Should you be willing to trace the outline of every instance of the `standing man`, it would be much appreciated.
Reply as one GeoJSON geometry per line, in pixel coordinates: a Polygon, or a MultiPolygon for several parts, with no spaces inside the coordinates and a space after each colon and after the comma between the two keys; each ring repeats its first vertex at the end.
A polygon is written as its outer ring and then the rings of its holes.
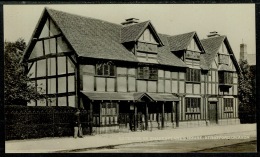
{"type": "Polygon", "coordinates": [[[80,115],[80,111],[78,108],[74,116],[74,138],[77,138],[79,134],[80,139],[81,138],[83,138],[82,127],[81,128],[80,115]]]}

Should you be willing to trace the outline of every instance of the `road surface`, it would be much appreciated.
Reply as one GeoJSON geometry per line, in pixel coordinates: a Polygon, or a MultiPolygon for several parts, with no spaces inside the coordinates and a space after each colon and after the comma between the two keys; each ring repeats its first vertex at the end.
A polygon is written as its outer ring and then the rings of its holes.
{"type": "Polygon", "coordinates": [[[256,152],[256,131],[249,131],[245,132],[236,133],[228,134],[221,134],[212,136],[194,137],[187,139],[175,139],[162,141],[158,141],[141,143],[135,143],[116,146],[110,146],[100,149],[88,149],[82,150],[74,153],[173,153],[196,152],[256,152]]]}

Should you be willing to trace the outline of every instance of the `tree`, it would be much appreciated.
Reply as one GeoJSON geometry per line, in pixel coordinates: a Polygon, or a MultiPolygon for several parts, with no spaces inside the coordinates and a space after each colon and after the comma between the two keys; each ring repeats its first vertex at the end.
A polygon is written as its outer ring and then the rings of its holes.
{"type": "Polygon", "coordinates": [[[253,66],[253,68],[249,66],[246,60],[240,60],[240,62],[241,74],[240,72],[238,83],[239,83],[238,88],[238,97],[240,102],[239,109],[239,117],[241,121],[241,123],[248,122],[255,122],[256,106],[256,95],[255,76],[255,71],[253,66]]]}
{"type": "Polygon", "coordinates": [[[21,38],[14,42],[10,42],[6,41],[4,43],[4,97],[5,105],[25,105],[33,99],[36,100],[42,98],[43,96],[38,93],[35,86],[30,80],[25,71],[26,64],[24,63],[20,63],[23,53],[26,47],[26,45],[25,40],[21,38]]]}

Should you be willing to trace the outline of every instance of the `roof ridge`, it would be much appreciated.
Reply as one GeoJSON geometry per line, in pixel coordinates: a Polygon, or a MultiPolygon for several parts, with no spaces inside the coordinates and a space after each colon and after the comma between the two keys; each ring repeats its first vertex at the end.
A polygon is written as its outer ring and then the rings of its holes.
{"type": "Polygon", "coordinates": [[[203,41],[211,39],[220,38],[220,37],[224,38],[228,37],[226,35],[223,35],[219,36],[214,36],[209,38],[203,39],[200,40],[203,41]]]}
{"type": "Polygon", "coordinates": [[[59,10],[54,9],[47,7],[44,8],[48,11],[50,10],[51,11],[59,12],[67,14],[74,16],[76,16],[89,19],[96,20],[103,22],[109,23],[112,24],[119,26],[123,27],[121,26],[123,25],[115,23],[107,21],[100,19],[90,17],[76,14],[71,13],[59,10]]]}
{"type": "Polygon", "coordinates": [[[129,25],[121,25],[123,29],[124,28],[125,28],[138,25],[141,24],[149,22],[152,22],[149,20],[141,22],[135,24],[129,25]]]}
{"type": "Polygon", "coordinates": [[[189,32],[175,35],[167,35],[170,37],[174,37],[188,34],[195,33],[197,32],[195,31],[191,31],[193,32],[189,32]]]}

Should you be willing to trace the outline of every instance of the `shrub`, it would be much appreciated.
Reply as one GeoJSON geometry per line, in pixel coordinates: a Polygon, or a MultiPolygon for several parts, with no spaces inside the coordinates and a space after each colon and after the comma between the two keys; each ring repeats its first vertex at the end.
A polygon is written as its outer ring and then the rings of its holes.
{"type": "MultiPolygon", "coordinates": [[[[6,140],[19,139],[35,138],[46,137],[50,137],[73,136],[73,127],[72,123],[74,114],[76,110],[76,108],[64,106],[55,107],[41,106],[17,106],[11,105],[9,106],[5,106],[5,110],[6,140]]],[[[81,115],[83,131],[84,134],[87,134],[89,129],[89,120],[88,112],[83,110],[81,115]]]]}

